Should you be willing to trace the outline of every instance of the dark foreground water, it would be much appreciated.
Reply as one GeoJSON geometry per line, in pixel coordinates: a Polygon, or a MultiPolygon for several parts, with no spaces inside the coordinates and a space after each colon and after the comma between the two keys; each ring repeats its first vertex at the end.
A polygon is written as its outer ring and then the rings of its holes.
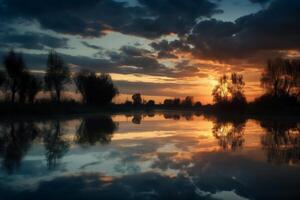
{"type": "Polygon", "coordinates": [[[235,199],[239,200],[254,199],[300,199],[300,123],[296,120],[277,119],[256,121],[252,120],[231,120],[222,118],[198,116],[190,114],[163,113],[152,115],[129,115],[99,116],[59,120],[23,120],[15,121],[5,120],[0,123],[0,200],[29,199],[47,200],[62,199],[164,199],[168,200],[179,199],[235,199]]]}

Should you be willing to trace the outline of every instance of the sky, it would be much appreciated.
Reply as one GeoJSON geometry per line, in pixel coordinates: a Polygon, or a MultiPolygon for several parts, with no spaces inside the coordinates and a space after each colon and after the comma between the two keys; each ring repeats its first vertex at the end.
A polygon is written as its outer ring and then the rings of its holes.
{"type": "Polygon", "coordinates": [[[260,75],[268,59],[279,57],[298,58],[300,46],[300,0],[294,0],[122,0],[15,0],[0,0],[0,57],[12,48],[22,53],[29,69],[35,72],[44,73],[47,56],[50,50],[54,49],[61,55],[72,71],[76,72],[85,69],[101,72],[110,73],[120,92],[117,101],[123,101],[130,98],[133,93],[139,92],[147,99],[151,98],[159,102],[166,98],[192,96],[203,103],[212,103],[211,91],[217,83],[218,77],[224,74],[234,72],[243,74],[246,83],[245,88],[246,98],[250,101],[262,94],[263,90],[260,86],[260,75]]]}

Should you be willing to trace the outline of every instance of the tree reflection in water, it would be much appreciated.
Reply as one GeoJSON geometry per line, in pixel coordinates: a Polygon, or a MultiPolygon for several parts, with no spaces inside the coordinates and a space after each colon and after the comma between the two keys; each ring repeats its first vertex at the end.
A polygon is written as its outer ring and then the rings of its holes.
{"type": "Polygon", "coordinates": [[[217,139],[220,146],[222,148],[225,150],[231,150],[233,151],[240,150],[243,146],[245,140],[243,136],[244,136],[244,133],[246,120],[240,119],[239,120],[233,119],[216,118],[214,121],[214,125],[212,129],[212,132],[215,138],[217,139]]]}
{"type": "Polygon", "coordinates": [[[141,124],[142,119],[142,115],[140,114],[135,114],[132,119],[132,123],[137,124],[141,124]]]}
{"type": "Polygon", "coordinates": [[[50,122],[50,123],[48,127],[43,130],[44,140],[44,144],[46,152],[45,154],[47,162],[48,168],[50,169],[54,169],[58,164],[59,159],[63,157],[68,151],[70,146],[70,144],[67,140],[63,138],[63,130],[61,127],[61,122],[57,120],[58,121],[50,122]]]}
{"type": "Polygon", "coordinates": [[[266,133],[261,137],[261,143],[263,148],[266,152],[268,161],[276,164],[287,163],[292,164],[299,163],[300,159],[300,123],[297,123],[297,121],[289,120],[290,121],[280,120],[282,121],[276,120],[270,121],[262,121],[261,126],[265,129],[266,133]]]}
{"type": "Polygon", "coordinates": [[[87,118],[83,119],[81,124],[77,132],[77,143],[81,144],[82,145],[93,145],[98,142],[102,144],[106,144],[110,143],[113,136],[113,134],[118,128],[118,124],[113,121],[111,117],[107,116],[100,116],[102,117],[92,118],[87,118]]]}
{"type": "Polygon", "coordinates": [[[39,133],[38,128],[31,122],[13,122],[8,124],[4,124],[1,128],[0,135],[0,154],[3,159],[2,163],[2,167],[10,174],[17,170],[20,166],[22,158],[25,156],[30,147],[32,141],[36,138],[39,133]]]}

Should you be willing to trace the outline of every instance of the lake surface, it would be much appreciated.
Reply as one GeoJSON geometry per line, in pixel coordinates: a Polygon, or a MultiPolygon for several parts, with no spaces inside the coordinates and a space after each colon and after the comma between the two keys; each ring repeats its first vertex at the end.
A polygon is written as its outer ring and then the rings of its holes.
{"type": "Polygon", "coordinates": [[[229,119],[182,113],[169,112],[169,113],[122,115],[109,116],[105,115],[80,117],[68,119],[32,120],[5,120],[0,123],[0,200],[29,199],[49,200],[58,199],[158,199],[235,199],[239,200],[254,199],[300,199],[300,121],[283,119],[271,119],[258,121],[250,119],[229,119]]]}

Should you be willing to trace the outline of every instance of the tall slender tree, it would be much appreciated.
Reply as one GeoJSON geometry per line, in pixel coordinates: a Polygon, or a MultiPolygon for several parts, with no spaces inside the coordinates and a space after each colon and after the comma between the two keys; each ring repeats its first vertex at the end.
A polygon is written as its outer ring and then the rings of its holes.
{"type": "Polygon", "coordinates": [[[27,91],[27,95],[29,103],[34,103],[35,99],[37,95],[42,89],[43,84],[41,80],[34,76],[31,76],[29,80],[29,86],[27,91]]]}
{"type": "Polygon", "coordinates": [[[15,101],[16,95],[18,91],[19,85],[23,75],[23,73],[25,70],[26,69],[24,60],[23,59],[22,54],[16,54],[13,49],[8,54],[4,56],[3,64],[4,64],[8,77],[8,84],[7,84],[9,91],[10,89],[11,97],[11,102],[14,103],[15,101]]]}
{"type": "Polygon", "coordinates": [[[244,94],[244,89],[245,83],[243,77],[243,75],[235,73],[232,73],[231,76],[231,83],[229,85],[228,89],[231,95],[231,100],[234,102],[246,102],[246,98],[244,94]]]}
{"type": "Polygon", "coordinates": [[[219,78],[219,82],[215,87],[213,90],[212,95],[213,97],[213,101],[216,103],[224,102],[228,101],[229,96],[228,85],[228,79],[229,79],[227,75],[224,75],[219,78]]]}
{"type": "Polygon", "coordinates": [[[0,71],[0,89],[2,87],[6,80],[6,74],[2,71],[0,71]]]}
{"type": "Polygon", "coordinates": [[[45,80],[45,88],[46,90],[51,92],[52,99],[58,101],[62,100],[61,99],[61,93],[64,88],[66,83],[70,82],[70,71],[67,65],[64,64],[62,57],[61,57],[53,50],[51,50],[48,56],[46,74],[44,78],[45,80]]]}

